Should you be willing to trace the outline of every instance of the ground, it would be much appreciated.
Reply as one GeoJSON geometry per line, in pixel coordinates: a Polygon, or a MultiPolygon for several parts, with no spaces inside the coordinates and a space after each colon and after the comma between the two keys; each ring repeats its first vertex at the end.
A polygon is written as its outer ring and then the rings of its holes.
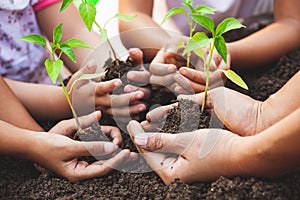
{"type": "MultiPolygon", "coordinates": [[[[142,173],[131,173],[115,170],[107,176],[84,181],[76,183],[72,183],[51,173],[38,173],[34,168],[31,162],[17,158],[2,156],[0,158],[0,199],[106,199],[206,199],[299,199],[300,195],[300,171],[295,171],[274,179],[267,179],[250,177],[246,178],[237,177],[230,179],[222,177],[213,182],[205,183],[185,184],[179,180],[174,181],[171,185],[165,186],[161,180],[154,172],[142,173]]],[[[252,97],[259,100],[264,100],[273,93],[283,86],[300,68],[300,49],[290,53],[274,63],[262,70],[257,72],[245,72],[241,74],[250,88],[248,92],[241,90],[240,91],[246,93],[252,97]]],[[[133,168],[145,167],[146,163],[142,160],[140,160],[134,164],[133,168]]],[[[130,147],[133,151],[134,149],[127,136],[125,140],[125,147],[130,147]]],[[[247,33],[243,32],[236,32],[239,37],[247,33]]],[[[238,89],[228,82],[227,86],[238,89]]],[[[287,99],[287,103],[294,99],[287,99]]],[[[261,27],[252,27],[254,29],[261,27]]]]}

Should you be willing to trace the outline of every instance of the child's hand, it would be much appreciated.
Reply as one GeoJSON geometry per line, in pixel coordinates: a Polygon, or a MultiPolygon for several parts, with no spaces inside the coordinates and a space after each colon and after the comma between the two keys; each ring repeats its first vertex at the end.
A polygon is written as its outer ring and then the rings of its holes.
{"type": "MultiPolygon", "coordinates": [[[[103,114],[112,118],[115,117],[119,120],[128,122],[131,118],[128,117],[133,116],[133,120],[134,119],[138,120],[138,114],[146,109],[146,105],[140,101],[144,98],[144,91],[139,91],[139,90],[124,94],[118,95],[111,94],[116,88],[120,87],[122,83],[120,79],[114,79],[109,81],[98,82],[87,80],[81,80],[75,84],[70,95],[72,100],[73,105],[77,113],[81,115],[89,113],[95,110],[101,110],[103,114]]],[[[74,74],[71,79],[67,86],[68,91],[73,82],[77,79],[83,74],[93,74],[96,70],[96,65],[92,60],[84,67],[74,74]]]]}
{"type": "MultiPolygon", "coordinates": [[[[116,152],[121,141],[120,131],[117,129],[103,129],[108,134],[110,134],[113,139],[113,143],[109,142],[83,142],[75,141],[69,138],[73,136],[76,131],[74,119],[70,120],[66,120],[59,123],[49,132],[53,133],[39,133],[35,134],[36,138],[36,144],[31,145],[32,149],[30,159],[50,170],[66,178],[71,181],[76,181],[105,175],[112,170],[123,161],[134,156],[129,150],[122,150],[111,158],[107,160],[96,161],[90,164],[84,161],[78,161],[78,157],[83,156],[100,156],[110,154],[116,152]],[[53,134],[54,132],[58,134],[53,134]]],[[[81,123],[83,126],[87,126],[99,120],[101,115],[99,111],[80,118],[81,123]]]]}

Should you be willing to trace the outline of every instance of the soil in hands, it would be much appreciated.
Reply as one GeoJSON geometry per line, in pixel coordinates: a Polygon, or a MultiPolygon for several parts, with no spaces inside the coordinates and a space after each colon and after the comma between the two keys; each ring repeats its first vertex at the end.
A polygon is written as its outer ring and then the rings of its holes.
{"type": "Polygon", "coordinates": [[[175,134],[179,133],[192,131],[203,128],[207,128],[210,127],[210,117],[211,119],[210,113],[205,111],[202,113],[200,110],[200,106],[192,101],[190,100],[179,100],[178,102],[178,106],[176,106],[170,110],[168,111],[167,115],[163,121],[163,126],[159,132],[175,134]]]}

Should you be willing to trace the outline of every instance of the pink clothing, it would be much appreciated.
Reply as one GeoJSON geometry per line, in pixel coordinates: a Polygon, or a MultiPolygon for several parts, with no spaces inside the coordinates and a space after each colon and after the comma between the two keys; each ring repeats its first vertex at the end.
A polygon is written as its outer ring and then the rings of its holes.
{"type": "Polygon", "coordinates": [[[9,0],[9,1],[0,1],[0,75],[3,77],[26,82],[43,83],[51,83],[50,79],[49,79],[44,66],[44,61],[49,55],[43,46],[29,43],[18,39],[21,37],[30,34],[41,34],[39,26],[37,22],[34,9],[41,9],[58,1],[59,0],[9,0]]]}
{"type": "Polygon", "coordinates": [[[53,4],[62,1],[60,0],[41,0],[34,5],[34,10],[37,11],[42,9],[53,4]]]}

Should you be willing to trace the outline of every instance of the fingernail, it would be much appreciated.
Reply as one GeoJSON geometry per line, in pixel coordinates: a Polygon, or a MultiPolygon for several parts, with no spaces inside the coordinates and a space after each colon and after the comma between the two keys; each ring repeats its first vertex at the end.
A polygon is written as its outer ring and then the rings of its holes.
{"type": "Polygon", "coordinates": [[[112,143],[106,143],[108,142],[104,143],[104,152],[107,153],[112,153],[113,152],[118,148],[117,145],[116,145],[112,143]]]}
{"type": "Polygon", "coordinates": [[[176,67],[172,65],[168,67],[167,70],[168,73],[172,73],[176,71],[176,67]]]}
{"type": "Polygon", "coordinates": [[[186,75],[187,74],[187,70],[183,68],[180,68],[179,72],[183,75],[186,75]]]}
{"type": "Polygon", "coordinates": [[[134,138],[134,142],[138,145],[143,146],[147,145],[148,139],[148,137],[144,135],[142,136],[137,136],[134,138]]]}
{"type": "Polygon", "coordinates": [[[115,87],[118,87],[122,85],[122,82],[119,80],[115,80],[113,84],[114,84],[115,87]]]}
{"type": "Polygon", "coordinates": [[[135,73],[130,71],[130,72],[127,73],[127,78],[131,80],[136,78],[136,74],[135,73]]]}
{"type": "Polygon", "coordinates": [[[143,98],[143,93],[140,91],[139,90],[136,94],[136,98],[140,99],[143,98]]]}
{"type": "Polygon", "coordinates": [[[139,112],[140,111],[144,111],[146,109],[145,105],[142,105],[138,107],[139,112]]]}

